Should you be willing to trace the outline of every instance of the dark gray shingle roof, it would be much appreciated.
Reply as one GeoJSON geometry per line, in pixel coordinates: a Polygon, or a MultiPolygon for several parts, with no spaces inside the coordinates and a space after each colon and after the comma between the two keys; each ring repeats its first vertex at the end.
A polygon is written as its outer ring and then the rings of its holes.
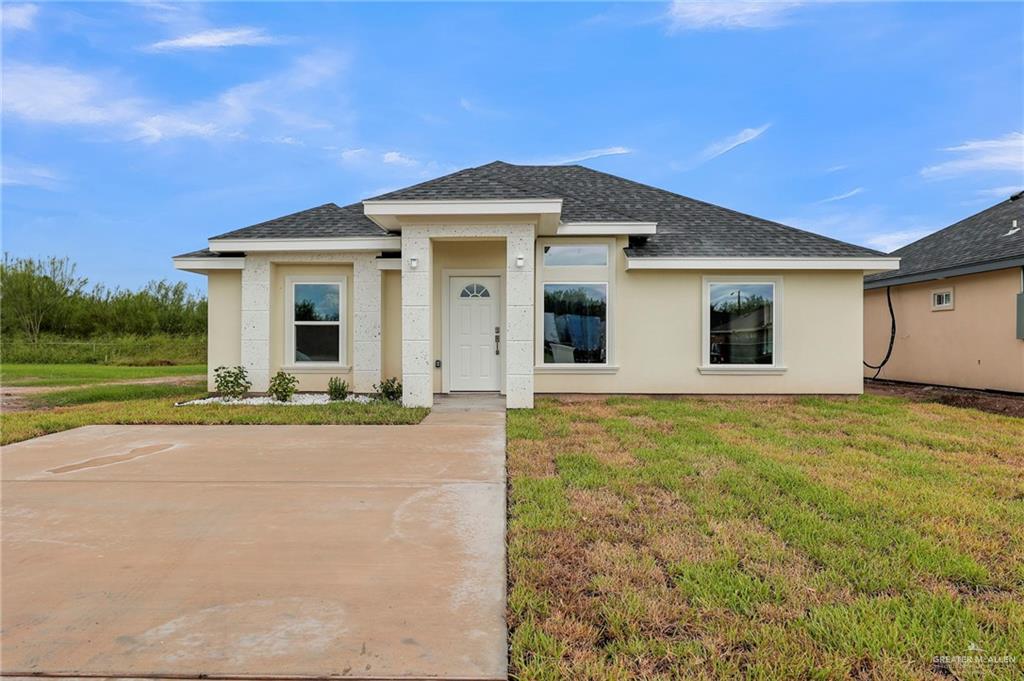
{"type": "Polygon", "coordinates": [[[207,248],[198,250],[173,256],[174,259],[185,258],[207,258],[211,259],[224,258],[231,258],[244,257],[244,253],[236,252],[230,252],[216,253],[211,251],[207,248]]]}
{"type": "Polygon", "coordinates": [[[331,202],[317,207],[305,210],[246,227],[233,230],[216,236],[210,239],[317,238],[375,237],[385,236],[389,234],[364,215],[361,203],[352,204],[342,207],[331,202]]]}
{"type": "Polygon", "coordinates": [[[867,283],[881,282],[976,265],[998,264],[1004,261],[1024,258],[1024,199],[1019,192],[1016,199],[1007,199],[987,209],[894,251],[892,255],[901,257],[900,269],[865,277],[867,283]],[[1014,218],[1018,221],[1019,231],[1009,235],[1014,218]]]}
{"type": "Polygon", "coordinates": [[[558,166],[513,165],[497,161],[486,165],[461,171],[441,178],[379,196],[373,200],[431,199],[436,200],[520,198],[563,198],[562,221],[629,222],[658,222],[657,234],[644,240],[634,240],[627,252],[632,257],[658,256],[665,257],[876,257],[879,252],[752,216],[578,165],[558,166]]]}
{"type": "MultiPolygon", "coordinates": [[[[516,165],[495,161],[374,197],[368,200],[413,200],[562,199],[562,222],[658,222],[657,235],[633,239],[627,252],[631,257],[877,257],[879,252],[773,222],[578,165],[554,166],[516,165]]],[[[223,234],[212,238],[323,238],[381,236],[387,232],[365,217],[361,203],[340,207],[332,203],[223,234]]]]}

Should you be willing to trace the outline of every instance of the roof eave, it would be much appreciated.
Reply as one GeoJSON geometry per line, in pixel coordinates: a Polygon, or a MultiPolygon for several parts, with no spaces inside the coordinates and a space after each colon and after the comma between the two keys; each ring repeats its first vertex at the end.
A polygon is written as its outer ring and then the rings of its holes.
{"type": "Polygon", "coordinates": [[[1024,255],[1003,259],[995,260],[916,273],[890,275],[883,278],[865,282],[864,286],[866,290],[931,281],[1018,267],[1024,267],[1024,255]]]}
{"type": "Polygon", "coordinates": [[[851,257],[676,257],[651,256],[645,257],[627,256],[627,270],[843,270],[869,272],[877,272],[899,269],[899,258],[879,256],[851,257]]]}
{"type": "Polygon", "coordinates": [[[305,252],[334,251],[382,251],[401,250],[401,238],[389,235],[377,237],[311,238],[285,238],[213,239],[209,240],[209,249],[214,252],[263,252],[298,251],[305,252]]]}
{"type": "Polygon", "coordinates": [[[483,199],[461,200],[371,200],[363,201],[364,215],[389,232],[401,232],[402,217],[423,216],[531,215],[557,219],[562,209],[562,199],[483,199]]]}

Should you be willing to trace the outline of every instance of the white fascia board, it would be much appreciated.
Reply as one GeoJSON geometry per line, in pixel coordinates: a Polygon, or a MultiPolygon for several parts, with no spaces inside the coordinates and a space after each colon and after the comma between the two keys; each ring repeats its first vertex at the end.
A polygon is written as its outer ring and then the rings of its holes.
{"type": "Polygon", "coordinates": [[[381,271],[392,270],[402,270],[402,262],[401,258],[376,258],[376,268],[381,271]]]}
{"type": "Polygon", "coordinates": [[[317,251],[382,251],[401,250],[401,237],[386,236],[375,238],[308,238],[286,239],[217,239],[209,241],[209,250],[216,252],[261,252],[300,251],[304,252],[317,251]]]}
{"type": "Polygon", "coordinates": [[[245,261],[245,257],[216,258],[200,257],[195,257],[191,258],[172,258],[175,269],[192,272],[201,273],[214,270],[239,270],[244,269],[245,261]]]}
{"type": "Polygon", "coordinates": [[[699,257],[627,257],[627,269],[640,270],[647,269],[660,270],[665,269],[688,270],[801,270],[805,269],[832,270],[889,271],[899,269],[899,258],[879,257],[845,257],[825,258],[803,257],[739,257],[733,258],[699,257]]]}
{"type": "Polygon", "coordinates": [[[387,215],[401,216],[434,215],[517,214],[536,214],[561,213],[562,199],[500,199],[498,200],[405,200],[383,201],[363,201],[364,214],[368,216],[387,215]]]}
{"type": "Polygon", "coordinates": [[[606,236],[653,235],[657,233],[657,222],[575,222],[573,223],[563,223],[559,225],[556,232],[557,236],[606,236]]]}

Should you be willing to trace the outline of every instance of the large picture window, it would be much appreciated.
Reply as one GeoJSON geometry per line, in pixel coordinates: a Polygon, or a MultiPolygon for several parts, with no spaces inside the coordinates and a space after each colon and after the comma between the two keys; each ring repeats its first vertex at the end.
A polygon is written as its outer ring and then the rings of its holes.
{"type": "Polygon", "coordinates": [[[344,349],[345,337],[343,324],[345,291],[344,280],[331,281],[290,281],[290,327],[289,360],[295,364],[339,364],[344,362],[345,356],[344,349]]]}
{"type": "Polygon", "coordinates": [[[544,334],[543,355],[545,364],[605,364],[607,360],[607,283],[558,283],[543,285],[544,301],[543,330],[544,334]]]}
{"type": "Polygon", "coordinates": [[[754,283],[711,282],[707,284],[708,328],[706,336],[706,361],[712,365],[775,365],[775,284],[770,282],[754,283]]]}

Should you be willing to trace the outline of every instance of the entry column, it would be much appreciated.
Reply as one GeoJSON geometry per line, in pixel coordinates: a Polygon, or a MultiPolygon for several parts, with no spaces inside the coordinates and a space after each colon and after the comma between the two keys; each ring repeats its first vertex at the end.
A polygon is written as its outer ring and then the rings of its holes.
{"type": "Polygon", "coordinates": [[[381,366],[381,274],[376,265],[376,254],[360,254],[355,257],[353,265],[354,270],[353,357],[353,371],[354,391],[362,393],[372,392],[374,385],[380,382],[381,366]]]}
{"type": "Polygon", "coordinates": [[[507,269],[506,304],[505,316],[506,322],[506,365],[505,370],[506,402],[507,408],[532,408],[534,404],[534,299],[535,295],[534,274],[534,225],[509,225],[506,246],[507,269]]]}
{"type": "Polygon", "coordinates": [[[432,261],[430,239],[427,233],[413,226],[405,225],[402,234],[402,359],[403,405],[409,407],[430,407],[433,403],[433,378],[431,342],[432,261]]]}

